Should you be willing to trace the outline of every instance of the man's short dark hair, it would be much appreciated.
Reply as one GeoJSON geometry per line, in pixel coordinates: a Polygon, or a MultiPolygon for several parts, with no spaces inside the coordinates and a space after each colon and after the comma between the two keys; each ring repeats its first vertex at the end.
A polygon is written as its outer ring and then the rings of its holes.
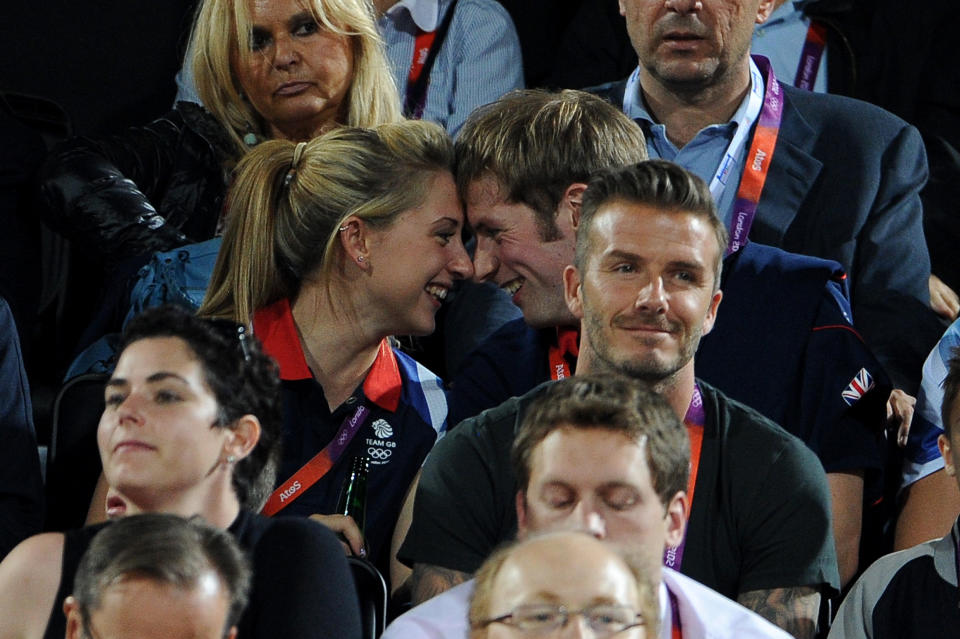
{"type": "Polygon", "coordinates": [[[176,337],[184,341],[200,363],[204,379],[216,398],[218,409],[217,427],[230,428],[241,416],[252,414],[260,421],[260,438],[251,453],[236,463],[232,484],[242,506],[257,512],[272,490],[280,457],[282,422],[280,383],[275,362],[264,353],[258,340],[244,327],[242,340],[238,332],[240,325],[227,320],[201,318],[179,307],[169,305],[148,309],[133,319],[124,330],[121,351],[135,341],[151,338],[176,337]]]}
{"type": "Polygon", "coordinates": [[[620,433],[639,444],[643,442],[654,488],[665,507],[679,491],[686,491],[689,471],[689,441],[686,429],[665,400],[638,381],[616,374],[578,375],[551,384],[529,405],[515,439],[512,450],[512,462],[520,490],[526,491],[530,480],[530,465],[534,449],[555,430],[566,427],[601,430],[620,433]]]}
{"type": "Polygon", "coordinates": [[[952,412],[955,401],[960,391],[960,348],[955,348],[951,350],[949,361],[947,365],[948,372],[943,384],[943,399],[941,409],[942,425],[947,438],[951,438],[951,428],[952,412]]]}
{"type": "Polygon", "coordinates": [[[556,216],[563,193],[572,183],[585,183],[591,174],[601,169],[638,162],[647,158],[646,143],[641,129],[618,109],[599,97],[580,91],[514,90],[494,102],[475,109],[460,130],[455,145],[457,183],[461,197],[466,197],[468,186],[476,180],[489,176],[498,182],[507,201],[527,205],[535,211],[539,233],[543,242],[559,239],[556,216]]]}
{"type": "Polygon", "coordinates": [[[616,201],[646,205],[667,212],[690,214],[707,220],[714,234],[718,248],[714,288],[718,289],[722,261],[728,244],[728,232],[717,214],[716,205],[707,185],[702,179],[674,163],[658,159],[600,171],[591,178],[583,197],[580,222],[577,231],[575,264],[581,272],[585,269],[587,256],[590,249],[590,232],[594,216],[603,205],[616,201]]]}
{"type": "Polygon", "coordinates": [[[127,517],[110,524],[96,535],[81,559],[74,581],[72,595],[76,601],[84,627],[89,635],[90,614],[101,606],[103,594],[112,585],[128,577],[144,578],[186,590],[196,587],[203,576],[213,570],[229,598],[229,608],[223,631],[225,637],[236,624],[246,605],[250,589],[251,571],[246,557],[228,532],[214,527],[197,518],[185,519],[175,515],[152,513],[127,517]]]}

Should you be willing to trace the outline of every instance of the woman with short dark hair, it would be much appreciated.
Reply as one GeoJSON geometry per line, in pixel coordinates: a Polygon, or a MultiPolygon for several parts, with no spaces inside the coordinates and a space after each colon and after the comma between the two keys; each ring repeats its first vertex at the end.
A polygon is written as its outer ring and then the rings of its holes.
{"type": "MultiPolygon", "coordinates": [[[[280,442],[280,413],[276,367],[251,334],[233,322],[201,319],[173,306],[148,310],[128,324],[118,364],[105,389],[106,406],[98,428],[98,442],[106,480],[130,505],[131,511],[171,513],[186,517],[198,515],[212,525],[229,530],[253,560],[254,576],[250,602],[239,624],[239,637],[360,637],[360,617],[352,581],[340,546],[333,534],[314,522],[301,519],[268,519],[254,514],[271,484],[280,442]]],[[[72,589],[75,572],[84,551],[103,524],[64,533],[48,533],[26,539],[0,565],[0,638],[62,638],[66,620],[60,606],[72,589]]]]}

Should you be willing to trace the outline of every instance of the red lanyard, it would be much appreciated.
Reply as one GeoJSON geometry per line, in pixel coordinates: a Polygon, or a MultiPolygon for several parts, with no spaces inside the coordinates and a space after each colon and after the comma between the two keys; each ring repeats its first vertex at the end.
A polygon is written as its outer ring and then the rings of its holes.
{"type": "MultiPolygon", "coordinates": [[[[705,413],[702,395],[699,385],[695,385],[691,401],[684,419],[691,443],[690,472],[688,480],[687,493],[691,511],[701,455],[705,423],[705,413]]],[[[684,538],[677,546],[666,549],[664,556],[664,565],[675,570],[679,570],[681,565],[686,541],[687,528],[685,527],[684,538]]]]}
{"type": "Polygon", "coordinates": [[[419,85],[418,81],[423,72],[436,36],[436,31],[427,32],[419,28],[415,41],[413,55],[409,72],[405,101],[405,108],[409,116],[413,119],[421,119],[424,110],[426,101],[426,92],[425,85],[419,85]]]}
{"type": "Polygon", "coordinates": [[[272,493],[261,512],[264,516],[272,516],[290,504],[303,494],[330,470],[371,414],[370,410],[361,404],[350,417],[346,418],[332,441],[272,493]]]}
{"type": "Polygon", "coordinates": [[[795,78],[794,86],[803,89],[812,91],[819,71],[820,62],[826,46],[827,26],[823,23],[815,20],[811,20],[806,36],[795,78]]]}
{"type": "Polygon", "coordinates": [[[730,239],[727,254],[731,254],[746,244],[763,188],[768,175],[782,119],[783,105],[782,92],[774,74],[772,66],[767,59],[761,56],[753,56],[754,63],[765,77],[765,92],[762,107],[749,150],[745,158],[739,187],[736,195],[733,214],[730,225],[730,239]]]}
{"type": "Polygon", "coordinates": [[[548,354],[550,379],[554,381],[570,377],[577,358],[579,354],[579,333],[578,329],[567,327],[557,327],[557,343],[549,347],[548,354]]]}
{"type": "Polygon", "coordinates": [[[415,39],[414,52],[408,76],[408,86],[416,83],[422,73],[431,48],[436,35],[436,31],[426,32],[418,28],[418,33],[415,39]]]}

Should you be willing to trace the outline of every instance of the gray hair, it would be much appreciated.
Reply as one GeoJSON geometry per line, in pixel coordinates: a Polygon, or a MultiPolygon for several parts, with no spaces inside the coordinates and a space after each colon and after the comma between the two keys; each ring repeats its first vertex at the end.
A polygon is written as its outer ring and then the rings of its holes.
{"type": "Polygon", "coordinates": [[[224,638],[237,622],[248,600],[251,572],[248,561],[230,534],[203,522],[198,518],[184,519],[176,515],[152,513],[126,517],[109,525],[96,535],[81,559],[74,582],[72,595],[76,601],[84,626],[88,630],[91,611],[99,608],[106,589],[126,577],[137,576],[186,589],[194,587],[203,576],[213,570],[229,594],[230,604],[223,631],[224,638]]]}

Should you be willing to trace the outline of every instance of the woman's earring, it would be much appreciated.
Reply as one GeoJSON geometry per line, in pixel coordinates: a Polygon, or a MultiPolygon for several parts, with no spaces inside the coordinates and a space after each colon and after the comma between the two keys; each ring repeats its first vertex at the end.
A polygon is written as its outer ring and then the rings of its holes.
{"type": "Polygon", "coordinates": [[[357,262],[361,264],[364,262],[364,258],[362,255],[357,257],[357,262]]]}
{"type": "Polygon", "coordinates": [[[236,457],[233,455],[228,455],[226,459],[226,460],[228,464],[232,464],[236,462],[236,457]]]}
{"type": "Polygon", "coordinates": [[[252,126],[248,120],[246,123],[246,131],[242,138],[243,141],[246,146],[251,147],[256,146],[260,141],[258,137],[254,131],[252,126]]]}

